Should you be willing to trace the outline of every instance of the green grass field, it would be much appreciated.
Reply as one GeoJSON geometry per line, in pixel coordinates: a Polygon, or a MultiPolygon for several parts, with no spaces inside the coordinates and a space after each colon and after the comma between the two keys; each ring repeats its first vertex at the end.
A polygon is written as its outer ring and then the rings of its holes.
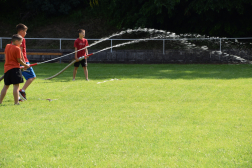
{"type": "MultiPolygon", "coordinates": [[[[61,75],[51,80],[42,80],[53,75],[64,68],[67,64],[53,64],[43,64],[34,67],[37,78],[27,91],[28,101],[22,102],[20,106],[14,106],[11,86],[0,108],[0,167],[8,168],[23,167],[66,167],[80,168],[85,167],[134,167],[151,168],[156,167],[201,168],[205,167],[212,168],[247,168],[252,166],[252,65],[160,65],[88,64],[90,82],[85,81],[83,70],[79,68],[76,81],[72,81],[72,75],[73,67],[69,68],[61,75]],[[48,98],[54,100],[49,103],[48,98]]],[[[3,74],[3,63],[0,63],[0,73],[3,74]]],[[[0,86],[1,90],[4,84],[2,80],[0,86]]]]}

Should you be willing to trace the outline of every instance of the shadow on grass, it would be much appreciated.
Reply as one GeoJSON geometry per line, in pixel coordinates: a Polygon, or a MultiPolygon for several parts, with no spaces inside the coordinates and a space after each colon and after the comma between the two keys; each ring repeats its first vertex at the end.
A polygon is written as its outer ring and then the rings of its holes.
{"type": "MultiPolygon", "coordinates": [[[[89,78],[92,80],[101,80],[115,78],[119,79],[124,78],[129,78],[162,79],[197,79],[201,78],[210,79],[227,79],[248,78],[252,77],[251,71],[252,65],[246,64],[216,64],[218,65],[212,64],[102,64],[88,63],[89,78]]],[[[43,64],[33,67],[38,79],[44,79],[54,75],[64,68],[69,64],[63,63],[62,64],[56,63],[46,63],[48,64],[43,64]]],[[[71,66],[60,75],[51,80],[45,80],[45,82],[67,82],[72,80],[73,70],[73,66],[71,66]]],[[[77,80],[81,79],[85,79],[84,73],[82,68],[80,65],[76,78],[77,80]]],[[[0,65],[2,68],[4,64],[1,61],[0,65]]],[[[0,72],[4,73],[3,72],[3,67],[0,72]]]]}

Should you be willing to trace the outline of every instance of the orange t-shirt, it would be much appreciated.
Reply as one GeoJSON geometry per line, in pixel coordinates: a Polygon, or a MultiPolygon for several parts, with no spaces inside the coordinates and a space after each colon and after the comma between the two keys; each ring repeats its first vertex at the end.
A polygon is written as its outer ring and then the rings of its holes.
{"type": "Polygon", "coordinates": [[[5,73],[9,70],[15,68],[20,68],[20,63],[16,60],[19,58],[21,58],[21,50],[18,46],[10,44],[7,44],[5,50],[5,56],[4,73],[5,73]]]}

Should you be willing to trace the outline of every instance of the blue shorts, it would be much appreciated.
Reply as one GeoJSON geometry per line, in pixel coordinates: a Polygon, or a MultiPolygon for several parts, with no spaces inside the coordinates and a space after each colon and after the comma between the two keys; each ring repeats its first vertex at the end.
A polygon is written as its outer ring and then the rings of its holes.
{"type": "MultiPolygon", "coordinates": [[[[26,70],[22,71],[22,74],[27,81],[28,79],[36,77],[35,73],[32,67],[31,67],[26,70]]],[[[28,63],[27,61],[26,64],[30,65],[29,61],[28,63]]]]}

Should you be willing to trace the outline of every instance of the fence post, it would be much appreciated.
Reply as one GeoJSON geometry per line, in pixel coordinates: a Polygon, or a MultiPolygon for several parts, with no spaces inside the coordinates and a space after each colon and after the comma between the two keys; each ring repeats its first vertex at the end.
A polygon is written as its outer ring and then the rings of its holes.
{"type": "Polygon", "coordinates": [[[163,40],[163,56],[165,53],[165,40],[163,40]]]}
{"type": "Polygon", "coordinates": [[[60,40],[60,51],[61,49],[61,38],[60,40]]]}
{"type": "MultiPolygon", "coordinates": [[[[60,53],[61,51],[61,37],[60,39],[60,53]]],[[[61,57],[60,59],[60,64],[61,62],[61,57]]]]}
{"type": "Polygon", "coordinates": [[[220,61],[220,56],[222,52],[221,51],[221,37],[220,39],[220,50],[219,59],[220,61]]]}
{"type": "Polygon", "coordinates": [[[111,40],[111,54],[112,52],[112,38],[111,40]]]}

